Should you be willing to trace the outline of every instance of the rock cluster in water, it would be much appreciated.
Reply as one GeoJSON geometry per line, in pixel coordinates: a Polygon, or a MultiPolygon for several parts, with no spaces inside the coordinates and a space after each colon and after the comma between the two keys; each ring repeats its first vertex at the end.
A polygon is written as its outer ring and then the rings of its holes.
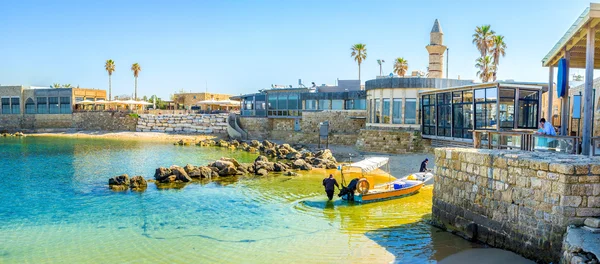
{"type": "Polygon", "coordinates": [[[127,174],[122,174],[109,179],[109,187],[114,190],[126,190],[130,188],[135,191],[142,191],[146,189],[147,185],[147,181],[141,176],[135,176],[130,179],[127,174]]]}
{"type": "Polygon", "coordinates": [[[13,134],[9,133],[4,133],[0,134],[3,137],[14,137],[12,136],[19,137],[25,137],[25,134],[21,132],[17,132],[13,134]]]}

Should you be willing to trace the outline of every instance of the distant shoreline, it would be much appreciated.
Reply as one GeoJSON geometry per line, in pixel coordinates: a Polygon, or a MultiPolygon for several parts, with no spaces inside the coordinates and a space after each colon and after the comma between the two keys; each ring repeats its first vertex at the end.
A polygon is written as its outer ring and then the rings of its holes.
{"type": "Polygon", "coordinates": [[[50,132],[26,134],[26,136],[35,137],[54,137],[77,138],[92,138],[115,139],[140,140],[151,141],[176,141],[180,140],[197,142],[201,140],[215,138],[219,138],[219,135],[203,135],[195,134],[197,135],[181,134],[171,134],[156,132],[138,132],[122,131],[118,132],[102,131],[80,131],[76,132],[50,132]]]}

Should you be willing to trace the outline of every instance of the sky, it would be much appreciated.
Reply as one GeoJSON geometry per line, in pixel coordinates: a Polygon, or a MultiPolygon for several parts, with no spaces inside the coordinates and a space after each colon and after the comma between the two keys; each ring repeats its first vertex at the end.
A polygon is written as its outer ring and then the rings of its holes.
{"type": "MultiPolygon", "coordinates": [[[[350,47],[357,42],[367,44],[367,58],[362,65],[361,81],[373,79],[380,73],[376,59],[384,59],[383,72],[385,76],[392,72],[394,58],[403,57],[408,61],[410,71],[427,69],[429,35],[435,19],[439,19],[444,35],[444,43],[449,49],[449,74],[450,78],[476,79],[475,61],[479,53],[471,41],[475,27],[488,23],[499,34],[504,35],[507,45],[506,56],[500,60],[498,79],[543,82],[548,82],[548,69],[541,66],[542,59],[591,2],[580,0],[512,0],[498,1],[476,0],[366,1],[304,0],[254,1],[151,1],[50,1],[6,0],[0,2],[0,85],[48,86],[57,83],[90,88],[108,89],[108,76],[103,65],[108,58],[115,61],[116,69],[112,77],[112,95],[132,95],[134,88],[134,79],[130,67],[137,62],[142,68],[138,81],[138,94],[166,98],[177,91],[208,92],[235,94],[252,93],[275,84],[296,86],[300,78],[307,86],[313,81],[318,84],[335,84],[336,80],[358,79],[358,67],[350,55],[350,47]]],[[[583,74],[584,70],[571,70],[583,74]]]]}

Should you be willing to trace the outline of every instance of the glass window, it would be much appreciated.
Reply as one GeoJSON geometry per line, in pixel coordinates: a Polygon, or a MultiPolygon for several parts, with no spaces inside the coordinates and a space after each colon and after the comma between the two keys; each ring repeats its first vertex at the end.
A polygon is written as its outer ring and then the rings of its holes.
{"type": "Polygon", "coordinates": [[[405,124],[416,124],[416,98],[406,98],[405,101],[405,116],[404,121],[405,119],[405,124]]]}
{"type": "Polygon", "coordinates": [[[344,100],[332,100],[331,109],[334,110],[343,110],[344,108],[344,100]]]}
{"type": "Polygon", "coordinates": [[[277,109],[277,95],[273,95],[275,94],[268,96],[268,109],[271,110],[277,109]]]}
{"type": "Polygon", "coordinates": [[[538,91],[526,90],[520,90],[519,93],[519,98],[522,99],[526,99],[537,100],[538,98],[538,91]]]}
{"type": "Polygon", "coordinates": [[[284,110],[288,109],[288,104],[287,102],[288,98],[287,94],[282,94],[278,95],[277,109],[280,110],[284,110]]]}
{"type": "Polygon", "coordinates": [[[10,98],[1,98],[2,110],[2,114],[10,114],[10,98]]]}
{"type": "Polygon", "coordinates": [[[539,95],[539,91],[523,90],[519,90],[519,100],[518,104],[519,110],[519,118],[517,126],[519,128],[536,129],[539,116],[538,109],[539,100],[538,102],[539,95]]]}
{"type": "Polygon", "coordinates": [[[497,92],[497,88],[487,88],[485,92],[486,96],[486,101],[496,101],[498,96],[497,92]]]}
{"type": "Polygon", "coordinates": [[[393,111],[392,122],[395,124],[402,124],[402,99],[401,99],[395,98],[397,99],[393,99],[393,111]]]}
{"type": "Polygon", "coordinates": [[[71,113],[71,98],[69,97],[60,97],[60,113],[63,114],[67,114],[71,113]]]}
{"type": "Polygon", "coordinates": [[[450,104],[452,93],[438,93],[437,96],[437,121],[438,119],[437,127],[438,125],[437,131],[437,135],[440,136],[450,137],[451,135],[451,104],[450,104]]]}
{"type": "Polygon", "coordinates": [[[475,91],[475,101],[477,102],[481,102],[485,101],[485,89],[478,89],[476,90],[475,91]]]}
{"type": "Polygon", "coordinates": [[[310,110],[316,110],[317,108],[317,104],[316,100],[306,100],[305,103],[305,109],[310,110]]]}
{"type": "Polygon", "coordinates": [[[52,114],[58,114],[59,112],[59,104],[58,97],[48,97],[49,113],[52,114]]]}
{"type": "Polygon", "coordinates": [[[46,114],[48,113],[47,102],[47,97],[38,97],[36,98],[37,104],[37,113],[40,114],[46,114]]]}
{"type": "Polygon", "coordinates": [[[499,108],[500,128],[513,128],[514,126],[515,102],[514,98],[515,98],[515,89],[506,89],[502,88],[504,89],[500,89],[500,99],[499,108]]]}
{"type": "Polygon", "coordinates": [[[299,106],[299,95],[297,94],[290,94],[288,97],[288,109],[290,109],[295,110],[300,109],[299,106]]]}
{"type": "Polygon", "coordinates": [[[453,96],[452,101],[453,104],[460,103],[462,103],[462,92],[453,92],[453,96]]]}
{"type": "Polygon", "coordinates": [[[11,104],[12,114],[20,114],[20,98],[18,97],[14,97],[12,98],[11,99],[11,104]]]}
{"type": "Polygon", "coordinates": [[[317,109],[322,110],[330,110],[330,106],[331,102],[330,100],[319,100],[318,102],[319,104],[319,108],[317,109]]]}
{"type": "Polygon", "coordinates": [[[462,95],[463,101],[464,102],[473,102],[473,91],[469,91],[471,90],[467,91],[463,91],[462,95]]]}
{"type": "Polygon", "coordinates": [[[374,120],[375,122],[373,123],[380,123],[381,118],[380,107],[380,99],[375,99],[374,102],[374,110],[373,112],[375,113],[374,120]]]}
{"type": "Polygon", "coordinates": [[[383,115],[382,123],[389,124],[390,122],[390,103],[390,99],[386,98],[387,99],[383,99],[383,112],[382,117],[383,115]]]}
{"type": "Polygon", "coordinates": [[[497,111],[496,102],[498,97],[498,93],[497,88],[489,88],[485,89],[481,89],[475,90],[475,129],[482,129],[493,130],[497,128],[498,119],[496,121],[497,111]]]}
{"type": "Polygon", "coordinates": [[[35,104],[32,98],[28,98],[26,101],[25,106],[25,113],[28,114],[34,114],[36,113],[35,108],[35,104]]]}
{"type": "Polygon", "coordinates": [[[357,99],[353,100],[354,104],[354,108],[352,109],[359,110],[366,110],[366,99],[357,99]]]}

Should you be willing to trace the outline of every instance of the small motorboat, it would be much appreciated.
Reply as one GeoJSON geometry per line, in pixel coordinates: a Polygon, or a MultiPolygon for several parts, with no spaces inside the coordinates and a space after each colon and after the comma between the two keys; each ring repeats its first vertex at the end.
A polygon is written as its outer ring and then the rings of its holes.
{"type": "Polygon", "coordinates": [[[400,198],[417,193],[426,183],[428,184],[433,181],[433,174],[430,172],[414,173],[399,179],[392,180],[389,171],[389,158],[385,157],[372,157],[361,161],[347,165],[344,165],[339,168],[342,176],[342,188],[339,194],[342,199],[362,203],[372,202],[400,198]],[[382,184],[374,185],[372,180],[366,174],[385,166],[387,167],[387,173],[391,181],[382,184]],[[360,168],[361,177],[353,179],[346,185],[344,174],[344,169],[348,170],[353,168],[360,168]]]}

